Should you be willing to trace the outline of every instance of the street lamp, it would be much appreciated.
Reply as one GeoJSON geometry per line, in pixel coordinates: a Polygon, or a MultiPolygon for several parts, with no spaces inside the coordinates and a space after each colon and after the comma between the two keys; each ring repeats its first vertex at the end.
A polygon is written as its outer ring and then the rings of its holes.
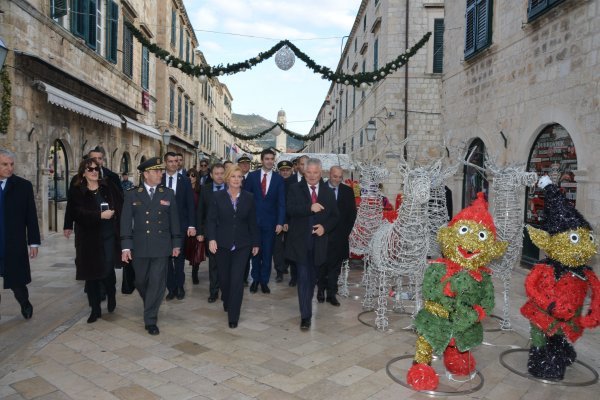
{"type": "Polygon", "coordinates": [[[367,137],[367,140],[370,142],[374,141],[376,137],[377,129],[375,120],[371,119],[372,120],[369,120],[367,125],[365,129],[367,137]]]}
{"type": "MultiPolygon", "coordinates": [[[[165,130],[162,136],[162,140],[164,145],[164,149],[165,151],[161,155],[162,157],[167,150],[168,152],[168,146],[171,140],[172,136],[167,128],[165,130]]],[[[161,148],[162,150],[162,145],[161,148]]]]}
{"type": "Polygon", "coordinates": [[[4,63],[6,59],[8,53],[8,49],[1,38],[0,39],[0,68],[1,70],[4,65],[4,63]]]}

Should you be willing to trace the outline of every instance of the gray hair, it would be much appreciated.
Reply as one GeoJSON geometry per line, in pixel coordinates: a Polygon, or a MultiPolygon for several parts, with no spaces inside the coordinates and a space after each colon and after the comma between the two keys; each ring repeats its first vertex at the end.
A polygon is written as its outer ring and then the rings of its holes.
{"type": "Polygon", "coordinates": [[[306,168],[307,168],[312,165],[315,165],[322,169],[322,163],[320,159],[314,158],[309,158],[306,163],[306,168]]]}
{"type": "Polygon", "coordinates": [[[16,158],[16,154],[11,151],[7,149],[0,149],[0,156],[4,156],[13,159],[11,160],[15,160],[16,158]]]}

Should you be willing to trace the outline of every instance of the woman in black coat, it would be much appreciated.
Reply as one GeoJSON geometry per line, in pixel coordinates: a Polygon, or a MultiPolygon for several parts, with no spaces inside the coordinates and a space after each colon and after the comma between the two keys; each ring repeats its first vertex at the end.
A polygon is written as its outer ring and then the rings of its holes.
{"type": "Polygon", "coordinates": [[[89,158],[82,161],[70,192],[70,205],[76,226],[75,233],[76,263],[76,280],[85,280],[85,287],[92,313],[86,322],[92,323],[101,317],[101,285],[104,285],[107,296],[107,307],[109,312],[115,311],[116,303],[116,279],[114,267],[120,258],[119,221],[123,203],[123,198],[118,188],[110,180],[100,178],[100,167],[93,159],[89,158]]]}
{"type": "Polygon", "coordinates": [[[256,212],[253,195],[241,189],[242,181],[242,170],[237,166],[231,166],[226,170],[225,179],[228,189],[214,192],[208,211],[206,236],[209,244],[209,251],[216,255],[218,270],[218,278],[221,290],[224,310],[228,312],[229,328],[236,328],[238,323],[243,295],[243,283],[245,268],[250,255],[258,254],[260,240],[256,218],[256,212]]]}

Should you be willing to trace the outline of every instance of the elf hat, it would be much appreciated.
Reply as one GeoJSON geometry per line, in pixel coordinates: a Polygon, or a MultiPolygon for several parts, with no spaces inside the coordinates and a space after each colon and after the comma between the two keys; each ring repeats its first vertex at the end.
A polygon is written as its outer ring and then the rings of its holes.
{"type": "Polygon", "coordinates": [[[591,226],[575,207],[571,204],[560,190],[555,184],[547,184],[544,188],[544,228],[550,235],[580,228],[586,228],[591,230],[591,226]]]}
{"type": "Polygon", "coordinates": [[[476,199],[473,201],[471,205],[465,208],[455,215],[449,223],[448,226],[452,226],[461,220],[470,220],[486,227],[496,238],[496,228],[492,217],[488,210],[488,205],[483,192],[479,192],[476,199]]]}

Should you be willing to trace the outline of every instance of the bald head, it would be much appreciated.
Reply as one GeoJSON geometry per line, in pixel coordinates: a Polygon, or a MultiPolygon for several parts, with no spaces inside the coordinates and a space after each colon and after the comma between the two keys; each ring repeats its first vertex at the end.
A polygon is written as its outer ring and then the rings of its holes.
{"type": "Polygon", "coordinates": [[[343,169],[339,166],[333,166],[330,168],[329,175],[329,184],[334,187],[338,187],[342,181],[343,179],[343,169]]]}

